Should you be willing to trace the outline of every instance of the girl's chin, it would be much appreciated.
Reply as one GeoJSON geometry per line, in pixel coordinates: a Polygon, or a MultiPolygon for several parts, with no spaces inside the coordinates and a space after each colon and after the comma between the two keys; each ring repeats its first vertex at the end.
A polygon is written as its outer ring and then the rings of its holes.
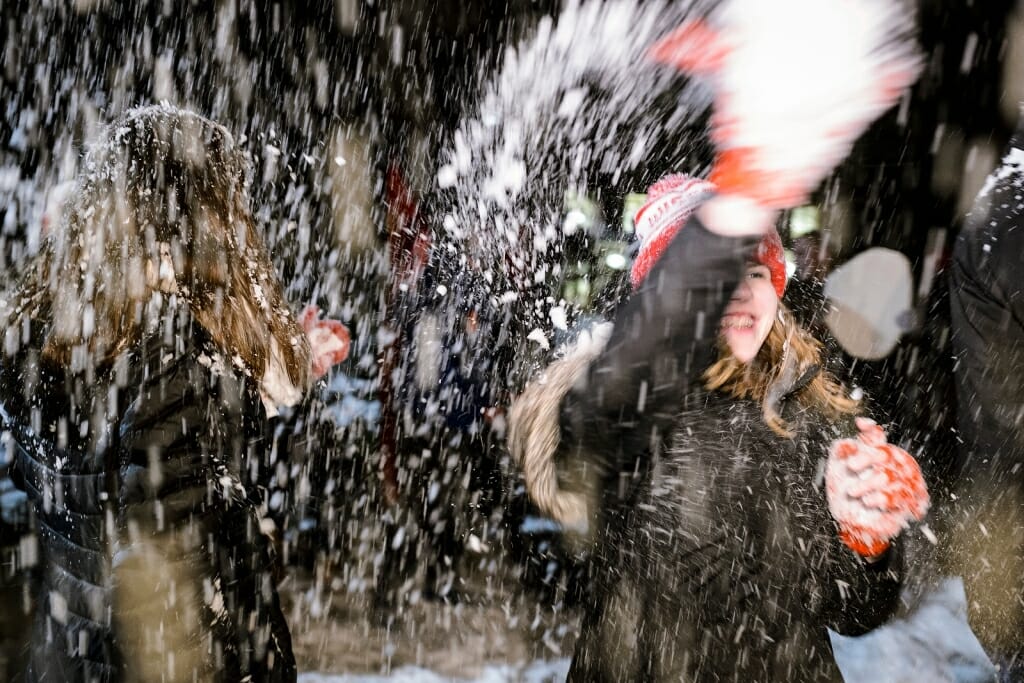
{"type": "Polygon", "coordinates": [[[747,364],[754,360],[756,356],[756,352],[749,352],[745,349],[739,351],[738,353],[736,349],[731,349],[733,355],[739,362],[743,364],[747,364]]]}
{"type": "Polygon", "coordinates": [[[760,345],[755,343],[755,336],[750,332],[745,331],[738,333],[731,331],[723,334],[723,338],[731,353],[739,362],[746,364],[753,360],[756,356],[759,349],[760,345]]]}

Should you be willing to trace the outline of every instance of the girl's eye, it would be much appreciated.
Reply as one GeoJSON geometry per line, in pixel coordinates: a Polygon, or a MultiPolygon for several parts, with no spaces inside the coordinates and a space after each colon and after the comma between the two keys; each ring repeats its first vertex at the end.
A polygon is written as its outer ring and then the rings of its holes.
{"type": "Polygon", "coordinates": [[[748,272],[748,277],[753,278],[762,278],[766,277],[765,272],[758,270],[753,270],[748,272]]]}

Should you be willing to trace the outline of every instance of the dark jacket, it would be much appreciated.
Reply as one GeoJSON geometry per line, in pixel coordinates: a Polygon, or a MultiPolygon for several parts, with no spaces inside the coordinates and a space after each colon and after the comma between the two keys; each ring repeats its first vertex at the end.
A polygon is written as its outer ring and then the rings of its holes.
{"type": "Polygon", "coordinates": [[[954,247],[951,274],[950,298],[958,400],[958,422],[964,446],[963,453],[968,476],[984,478],[986,482],[1001,482],[1007,472],[1016,471],[1024,461],[1024,195],[1024,129],[1019,129],[1001,166],[988,178],[954,247]]]}
{"type": "Polygon", "coordinates": [[[35,506],[39,527],[41,574],[28,681],[119,681],[123,680],[294,681],[296,675],[289,634],[278,602],[269,543],[261,532],[252,492],[243,487],[237,472],[262,451],[264,410],[254,381],[225,361],[202,329],[179,311],[177,328],[171,324],[150,335],[111,366],[72,372],[41,361],[38,347],[31,345],[4,359],[0,375],[7,425],[13,436],[15,477],[35,506]]]}
{"type": "Polygon", "coordinates": [[[1024,611],[1019,602],[1024,586],[1024,572],[1021,568],[1024,542],[1019,530],[1024,523],[1024,295],[1024,127],[1020,126],[1000,167],[989,176],[954,247],[950,279],[950,301],[957,398],[957,424],[960,449],[952,499],[939,521],[938,529],[948,541],[943,547],[947,572],[963,575],[969,600],[971,624],[983,645],[995,656],[1020,661],[1024,651],[1020,635],[1024,626],[1024,611]]]}
{"type": "Polygon", "coordinates": [[[780,438],[766,426],[759,404],[704,391],[701,376],[713,358],[718,321],[757,241],[714,236],[692,218],[671,244],[638,293],[619,312],[606,350],[591,366],[587,378],[562,402],[563,442],[597,458],[606,476],[604,513],[596,541],[596,599],[587,613],[569,678],[573,681],[839,681],[825,627],[849,634],[860,633],[884,621],[896,606],[900,581],[898,552],[891,550],[878,562],[868,565],[839,542],[821,482],[829,443],[852,432],[852,424],[834,424],[792,402],[812,375],[805,372],[774,388],[782,415],[796,431],[795,439],[780,438]]]}

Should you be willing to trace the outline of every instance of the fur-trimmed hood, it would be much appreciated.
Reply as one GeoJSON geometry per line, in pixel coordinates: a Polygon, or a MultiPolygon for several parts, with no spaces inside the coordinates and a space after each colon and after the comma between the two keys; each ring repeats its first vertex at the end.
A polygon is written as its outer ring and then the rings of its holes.
{"type": "Polygon", "coordinates": [[[563,398],[586,374],[591,364],[606,347],[612,328],[611,323],[599,323],[582,332],[576,340],[532,382],[512,404],[509,415],[507,440],[511,454],[522,470],[528,493],[541,511],[567,528],[584,529],[588,527],[589,507],[585,494],[564,489],[560,487],[556,457],[561,443],[560,408],[563,398]]]}

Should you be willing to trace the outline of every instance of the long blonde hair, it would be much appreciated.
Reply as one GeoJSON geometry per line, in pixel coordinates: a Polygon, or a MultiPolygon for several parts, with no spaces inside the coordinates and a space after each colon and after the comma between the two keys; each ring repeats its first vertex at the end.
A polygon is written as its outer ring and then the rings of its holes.
{"type": "Polygon", "coordinates": [[[789,310],[780,302],[777,316],[764,343],[753,361],[747,364],[742,363],[732,355],[724,341],[719,340],[719,359],[702,375],[707,390],[719,391],[735,398],[752,399],[761,404],[763,417],[767,425],[780,436],[792,438],[795,434],[779,413],[779,404],[783,392],[814,366],[820,369],[807,384],[793,397],[802,407],[812,408],[831,418],[854,414],[859,403],[847,395],[838,381],[822,367],[822,345],[798,324],[789,310]]]}
{"type": "Polygon", "coordinates": [[[163,292],[186,301],[193,317],[231,358],[237,355],[258,381],[272,362],[281,363],[295,388],[305,389],[311,381],[311,352],[305,335],[286,303],[279,282],[248,205],[248,162],[224,127],[196,114],[163,105],[133,109],[111,126],[84,158],[84,166],[61,220],[22,279],[7,314],[8,329],[26,330],[28,321],[43,321],[43,357],[64,367],[72,365],[73,351],[85,351],[94,366],[102,366],[142,339],[146,305],[163,292]]]}

